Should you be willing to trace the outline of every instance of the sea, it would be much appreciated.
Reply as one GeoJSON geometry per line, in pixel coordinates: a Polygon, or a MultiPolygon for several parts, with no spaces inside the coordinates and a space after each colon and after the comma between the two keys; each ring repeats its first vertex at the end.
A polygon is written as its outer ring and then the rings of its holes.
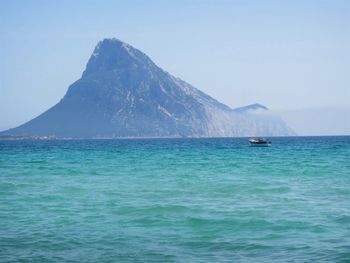
{"type": "Polygon", "coordinates": [[[248,138],[166,139],[75,140],[46,140],[0,141],[0,262],[338,262],[350,262],[350,136],[330,136],[326,137],[271,137],[272,147],[249,147],[248,138]]]}

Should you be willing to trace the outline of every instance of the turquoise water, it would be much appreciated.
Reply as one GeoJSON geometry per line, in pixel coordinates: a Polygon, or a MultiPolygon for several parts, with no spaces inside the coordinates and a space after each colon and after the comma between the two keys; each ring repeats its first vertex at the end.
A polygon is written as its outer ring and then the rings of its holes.
{"type": "Polygon", "coordinates": [[[350,137],[295,137],[291,138],[273,138],[273,147],[265,148],[249,147],[246,139],[93,140],[61,141],[0,141],[0,262],[350,262],[350,137]]]}

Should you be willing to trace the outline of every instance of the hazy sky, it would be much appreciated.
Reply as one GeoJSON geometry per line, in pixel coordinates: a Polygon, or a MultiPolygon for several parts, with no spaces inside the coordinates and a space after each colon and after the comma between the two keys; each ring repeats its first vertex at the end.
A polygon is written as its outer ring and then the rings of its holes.
{"type": "Polygon", "coordinates": [[[31,119],[55,104],[62,98],[70,84],[80,78],[89,57],[98,41],[104,38],[115,37],[129,43],[145,53],[162,68],[232,107],[259,102],[280,113],[301,134],[350,134],[350,1],[331,0],[249,1],[202,0],[194,1],[96,1],[33,1],[0,0],[0,130],[13,127],[31,119]],[[298,115],[305,117],[300,123],[298,115]]]}

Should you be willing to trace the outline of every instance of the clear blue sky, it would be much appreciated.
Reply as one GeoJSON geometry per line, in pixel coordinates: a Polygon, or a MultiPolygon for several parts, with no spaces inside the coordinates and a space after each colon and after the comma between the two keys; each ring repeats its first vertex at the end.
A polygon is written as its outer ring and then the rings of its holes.
{"type": "MultiPolygon", "coordinates": [[[[350,1],[340,0],[241,1],[214,0],[172,1],[38,1],[0,0],[0,130],[16,126],[36,116],[56,103],[63,97],[69,85],[79,78],[97,42],[104,38],[115,37],[127,42],[146,53],[161,67],[172,74],[185,80],[219,100],[232,107],[258,102],[283,113],[287,117],[295,111],[299,113],[303,110],[350,110],[350,1]]],[[[343,133],[344,119],[341,128],[332,133],[343,133]]],[[[344,112],[345,121],[350,121],[344,112]]]]}

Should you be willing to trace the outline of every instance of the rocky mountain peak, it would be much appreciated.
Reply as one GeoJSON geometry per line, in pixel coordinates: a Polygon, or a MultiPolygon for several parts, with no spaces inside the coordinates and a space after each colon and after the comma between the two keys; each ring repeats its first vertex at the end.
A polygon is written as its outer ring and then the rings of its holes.
{"type": "Polygon", "coordinates": [[[152,64],[151,60],[143,53],[130,45],[115,38],[110,39],[105,39],[99,42],[95,48],[88,62],[85,70],[82,77],[85,77],[95,73],[117,71],[121,69],[126,70],[131,70],[139,67],[144,68],[151,64],[152,64]]]}
{"type": "Polygon", "coordinates": [[[128,44],[114,38],[101,40],[94,50],[80,79],[70,85],[66,94],[61,101],[45,112],[32,120],[16,128],[5,131],[0,134],[7,135],[37,135],[42,136],[53,135],[59,138],[102,138],[139,137],[208,137],[278,135],[290,135],[291,132],[282,120],[259,115],[245,114],[251,110],[263,109],[268,110],[264,105],[254,104],[234,110],[180,79],[173,76],[160,68],[145,54],[128,44]]]}

